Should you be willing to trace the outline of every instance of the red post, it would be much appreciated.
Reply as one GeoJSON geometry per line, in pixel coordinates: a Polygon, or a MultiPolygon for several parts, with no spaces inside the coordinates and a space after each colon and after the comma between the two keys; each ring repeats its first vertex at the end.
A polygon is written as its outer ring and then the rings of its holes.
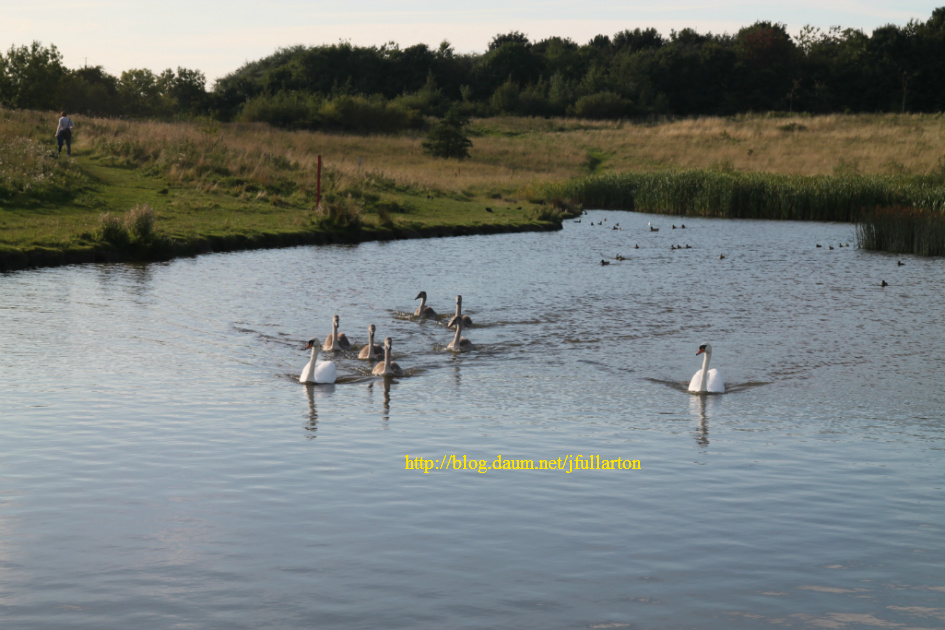
{"type": "Polygon", "coordinates": [[[319,154],[317,157],[317,172],[316,195],[316,209],[320,208],[320,200],[321,180],[322,160],[322,156],[319,154]]]}

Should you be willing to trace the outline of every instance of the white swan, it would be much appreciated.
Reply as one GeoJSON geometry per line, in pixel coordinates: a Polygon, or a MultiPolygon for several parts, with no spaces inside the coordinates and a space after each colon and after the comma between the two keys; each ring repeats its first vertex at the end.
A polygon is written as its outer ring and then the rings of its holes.
{"type": "Polygon", "coordinates": [[[317,361],[319,341],[317,338],[312,338],[308,342],[304,349],[311,349],[312,351],[310,360],[300,373],[299,382],[304,383],[333,384],[336,380],[336,367],[333,361],[317,361]]]}
{"type": "Polygon", "coordinates": [[[447,349],[456,352],[471,349],[472,343],[466,338],[461,335],[465,325],[463,318],[455,315],[450,321],[450,325],[455,325],[456,330],[452,341],[448,344],[447,349]]]}
{"type": "Polygon", "coordinates": [[[326,352],[349,348],[351,344],[344,333],[338,333],[339,320],[339,316],[334,314],[332,322],[332,331],[330,335],[323,344],[322,350],[326,352]]]}
{"type": "Polygon", "coordinates": [[[462,313],[462,295],[456,295],[456,308],[454,316],[447,322],[447,327],[451,328],[455,325],[457,318],[461,318],[463,323],[463,328],[471,328],[473,324],[471,319],[469,316],[462,313]]]}
{"type": "Polygon", "coordinates": [[[716,369],[709,369],[709,365],[711,356],[712,349],[710,344],[704,342],[699,348],[695,355],[704,354],[704,357],[702,369],[696,372],[692,378],[689,387],[689,392],[694,393],[724,393],[725,389],[724,382],[721,373],[716,369]]]}
{"type": "Polygon", "coordinates": [[[366,359],[373,360],[382,355],[384,351],[381,345],[374,343],[374,336],[376,329],[374,324],[370,324],[368,329],[369,333],[369,340],[367,345],[362,348],[358,356],[359,359],[366,359]]]}
{"type": "Polygon", "coordinates": [[[372,375],[391,376],[403,376],[403,371],[397,363],[391,361],[392,351],[391,353],[392,342],[391,337],[386,337],[384,344],[385,357],[383,361],[376,364],[372,371],[372,375]]]}
{"type": "Polygon", "coordinates": [[[414,314],[416,317],[424,317],[435,318],[437,314],[432,307],[426,305],[427,295],[425,291],[420,291],[415,299],[421,299],[421,302],[414,314]]]}

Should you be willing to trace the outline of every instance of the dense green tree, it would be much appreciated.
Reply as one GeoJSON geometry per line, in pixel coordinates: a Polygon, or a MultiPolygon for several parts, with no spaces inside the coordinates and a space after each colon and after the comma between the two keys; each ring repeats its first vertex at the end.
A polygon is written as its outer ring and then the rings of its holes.
{"type": "Polygon", "coordinates": [[[118,79],[98,67],[67,70],[55,45],[14,46],[0,56],[0,106],[67,110],[81,113],[166,117],[214,114],[222,119],[263,120],[290,127],[393,131],[417,127],[421,116],[441,116],[458,102],[468,114],[569,115],[615,118],[647,114],[714,115],[751,111],[782,110],[817,112],[932,112],[945,110],[945,6],[932,10],[929,20],[882,26],[871,33],[837,27],[824,31],[807,26],[793,39],[781,23],[759,21],[732,34],[715,35],[686,28],[664,37],[652,28],[597,35],[582,45],[566,37],[549,37],[535,43],[519,31],[496,34],[483,53],[457,54],[446,40],[433,50],[423,43],[403,48],[392,41],[380,46],[358,47],[346,42],[322,46],[292,46],[246,64],[217,81],[210,93],[203,72],[179,67],[156,73],[144,68],[125,70],[118,79]]]}
{"type": "MultiPolygon", "coordinates": [[[[918,57],[919,49],[916,34],[917,26],[914,22],[904,28],[888,25],[875,29],[867,44],[867,49],[870,60],[872,107],[884,110],[906,112],[910,88],[914,86],[924,60],[918,57]]],[[[945,56],[945,48],[941,52],[945,56]]]]}
{"type": "Polygon", "coordinates": [[[584,54],[584,49],[568,38],[552,37],[537,43],[533,47],[533,53],[542,59],[541,72],[545,78],[558,74],[570,80],[580,80],[587,71],[588,63],[588,55],[584,54]]]}
{"type": "Polygon", "coordinates": [[[798,78],[799,68],[797,63],[800,58],[795,45],[783,24],[775,24],[761,21],[740,30],[736,35],[733,43],[736,56],[736,75],[735,80],[739,87],[739,96],[744,108],[760,111],[782,109],[791,90],[793,79],[798,78]]]}
{"type": "Polygon", "coordinates": [[[632,31],[626,30],[620,32],[614,35],[613,40],[613,46],[616,50],[634,52],[650,49],[657,49],[663,46],[666,42],[662,36],[654,29],[650,28],[643,30],[637,28],[632,31]]]}
{"type": "Polygon", "coordinates": [[[118,79],[104,71],[101,66],[85,67],[69,72],[62,82],[62,108],[70,112],[92,115],[117,115],[123,113],[118,97],[118,79]]]}
{"type": "Polygon", "coordinates": [[[516,41],[510,41],[492,49],[480,59],[474,68],[472,80],[478,94],[491,94],[502,84],[510,80],[520,85],[525,85],[535,82],[540,78],[543,68],[543,59],[535,53],[530,44],[526,44],[516,41]]]}
{"type": "Polygon", "coordinates": [[[530,41],[526,35],[517,31],[513,31],[506,34],[499,34],[493,37],[488,46],[488,51],[493,51],[498,49],[507,44],[517,44],[526,47],[530,46],[530,41]]]}
{"type": "Polygon", "coordinates": [[[469,123],[469,118],[455,105],[431,130],[422,145],[423,151],[436,157],[464,159],[470,156],[469,149],[473,144],[466,134],[466,128],[469,123]]]}
{"type": "Polygon", "coordinates": [[[125,112],[130,114],[143,116],[158,115],[165,111],[165,106],[158,82],[158,78],[150,69],[130,69],[122,72],[119,83],[118,92],[125,112]]]}
{"type": "Polygon", "coordinates": [[[178,67],[175,72],[167,68],[160,76],[159,89],[163,96],[171,101],[173,109],[177,112],[187,114],[207,114],[206,109],[209,101],[205,87],[206,81],[205,75],[201,71],[178,67]]]}
{"type": "Polygon", "coordinates": [[[871,36],[852,29],[832,29],[826,33],[806,28],[795,42],[782,24],[762,21],[741,29],[734,35],[705,34],[689,28],[671,32],[667,39],[651,28],[620,31],[612,36],[598,35],[583,46],[563,37],[552,37],[533,43],[521,32],[500,33],[491,39],[484,54],[456,55],[446,41],[435,52],[421,45],[402,50],[392,44],[366,50],[345,44],[281,53],[277,63],[257,63],[218,83],[216,92],[222,96],[262,90],[295,89],[322,94],[378,94],[424,112],[418,86],[428,84],[431,73],[442,94],[439,112],[449,102],[462,102],[481,115],[493,112],[540,115],[590,110],[589,103],[602,102],[612,94],[634,105],[625,111],[682,115],[725,114],[751,110],[862,111],[908,111],[941,111],[945,90],[945,57],[942,52],[945,8],[935,10],[929,22],[879,29],[871,36]],[[233,87],[234,80],[264,66],[271,73],[255,87],[233,87]],[[594,96],[577,109],[577,101],[594,96]],[[317,70],[310,60],[320,59],[317,70]]]}
{"type": "Polygon", "coordinates": [[[923,62],[919,72],[916,88],[913,92],[913,101],[915,105],[915,111],[945,111],[945,43],[945,7],[941,7],[934,10],[929,20],[918,28],[916,32],[918,50],[917,55],[923,62]]]}
{"type": "Polygon", "coordinates": [[[510,77],[503,84],[496,88],[491,99],[491,105],[495,113],[500,114],[514,114],[518,113],[519,107],[519,100],[521,89],[518,83],[514,81],[510,77]]]}
{"type": "Polygon", "coordinates": [[[58,109],[61,98],[61,83],[68,71],[63,67],[61,54],[53,44],[47,47],[34,40],[30,46],[11,47],[5,56],[0,54],[0,103],[10,107],[34,109],[58,109]]]}

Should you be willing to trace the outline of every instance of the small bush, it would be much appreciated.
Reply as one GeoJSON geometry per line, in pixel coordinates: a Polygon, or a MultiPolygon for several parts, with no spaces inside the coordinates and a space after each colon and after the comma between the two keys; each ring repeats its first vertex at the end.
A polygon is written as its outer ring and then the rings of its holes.
{"type": "Polygon", "coordinates": [[[114,216],[109,213],[103,213],[100,217],[100,225],[96,236],[103,241],[116,246],[122,246],[127,244],[130,240],[128,232],[122,220],[118,217],[114,216]]]}
{"type": "Polygon", "coordinates": [[[141,247],[150,248],[160,244],[162,240],[155,226],[155,214],[152,208],[146,204],[140,204],[130,210],[122,217],[115,216],[110,213],[103,213],[100,217],[99,229],[95,235],[99,240],[116,247],[123,248],[133,245],[141,247]]]}
{"type": "Polygon", "coordinates": [[[155,215],[153,209],[147,204],[141,204],[136,206],[127,212],[124,219],[124,225],[126,230],[132,241],[138,242],[146,244],[152,242],[155,238],[156,234],[155,225],[155,215]]]}
{"type": "Polygon", "coordinates": [[[335,231],[340,230],[360,230],[361,221],[360,217],[361,209],[358,203],[352,195],[339,195],[331,194],[326,196],[316,213],[314,220],[315,225],[320,229],[335,231]]]}

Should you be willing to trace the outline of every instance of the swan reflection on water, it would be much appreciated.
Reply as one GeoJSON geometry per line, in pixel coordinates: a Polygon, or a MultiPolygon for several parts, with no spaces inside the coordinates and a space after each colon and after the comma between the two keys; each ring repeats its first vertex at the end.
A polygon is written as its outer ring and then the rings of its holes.
{"type": "Polygon", "coordinates": [[[716,398],[709,398],[705,396],[690,397],[689,404],[690,412],[698,418],[698,427],[695,434],[696,443],[700,446],[706,447],[709,443],[708,433],[709,429],[708,419],[706,410],[707,404],[714,408],[716,404],[716,398]]]}
{"type": "Polygon", "coordinates": [[[304,383],[309,407],[307,420],[305,424],[306,436],[307,439],[315,439],[317,435],[318,416],[315,399],[329,396],[335,391],[335,384],[324,384],[304,383]]]}
{"type": "Polygon", "coordinates": [[[368,391],[373,393],[375,385],[379,385],[383,392],[382,421],[384,422],[383,426],[384,430],[389,428],[388,424],[390,419],[390,392],[392,379],[388,378],[383,378],[370,382],[368,385],[368,391]]]}

